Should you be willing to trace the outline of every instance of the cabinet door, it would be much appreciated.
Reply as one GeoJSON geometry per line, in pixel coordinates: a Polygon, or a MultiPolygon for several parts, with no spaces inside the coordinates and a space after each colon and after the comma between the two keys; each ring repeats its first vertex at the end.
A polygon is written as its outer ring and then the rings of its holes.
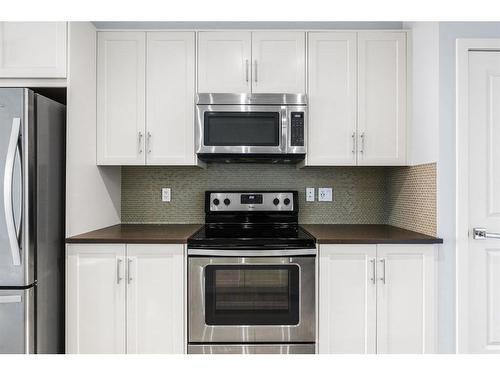
{"type": "Polygon", "coordinates": [[[0,78],[66,78],[66,51],[67,37],[66,22],[0,22],[0,78]]]}
{"type": "Polygon", "coordinates": [[[127,353],[184,353],[184,346],[185,325],[184,320],[184,258],[182,245],[127,245],[127,281],[128,285],[127,294],[127,353]]]}
{"type": "Polygon", "coordinates": [[[252,92],[257,93],[305,93],[306,89],[305,84],[305,32],[283,32],[271,31],[269,32],[252,32],[252,92]]]}
{"type": "Polygon", "coordinates": [[[97,78],[97,161],[99,165],[136,165],[145,163],[145,154],[144,150],[145,136],[145,32],[98,32],[97,78]]]}
{"type": "Polygon", "coordinates": [[[321,245],[319,251],[319,332],[318,337],[320,353],[375,353],[376,335],[376,280],[375,269],[376,245],[321,245]]]}
{"type": "Polygon", "coordinates": [[[356,160],[356,76],[356,69],[357,65],[356,56],[356,32],[310,32],[309,36],[308,67],[308,79],[309,117],[307,165],[356,165],[356,160]]]}
{"type": "Polygon", "coordinates": [[[147,164],[166,165],[193,165],[195,161],[194,146],[194,107],[195,73],[195,32],[148,32],[147,36],[146,105],[146,156],[147,164]]]}
{"type": "Polygon", "coordinates": [[[251,74],[250,70],[251,60],[251,32],[198,32],[198,92],[205,93],[249,93],[251,90],[251,74]]]}
{"type": "Polygon", "coordinates": [[[404,165],[406,161],[406,113],[407,91],[406,34],[402,32],[359,32],[358,37],[358,104],[359,156],[358,165],[404,165]]]}
{"type": "Polygon", "coordinates": [[[377,251],[378,261],[377,320],[377,353],[435,353],[436,334],[435,323],[436,319],[435,310],[436,305],[435,296],[435,249],[433,245],[379,245],[377,251]]]}
{"type": "Polygon", "coordinates": [[[118,244],[96,245],[67,245],[66,264],[66,353],[94,353],[98,354],[125,353],[125,284],[125,245],[118,244]]]}

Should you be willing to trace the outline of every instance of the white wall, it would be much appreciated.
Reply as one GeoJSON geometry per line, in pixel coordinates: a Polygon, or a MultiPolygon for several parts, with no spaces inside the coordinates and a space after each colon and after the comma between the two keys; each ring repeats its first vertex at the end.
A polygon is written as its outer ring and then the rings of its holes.
{"type": "Polygon", "coordinates": [[[409,46],[410,60],[410,83],[411,91],[409,96],[410,100],[410,121],[411,125],[409,135],[409,162],[412,166],[438,161],[439,117],[439,22],[405,22],[402,28],[411,30],[409,46]]]}
{"type": "Polygon", "coordinates": [[[119,167],[100,168],[96,167],[96,30],[91,22],[70,22],[68,33],[68,78],[67,101],[67,158],[66,181],[66,235],[70,236],[115,224],[120,222],[121,176],[119,167]]]}

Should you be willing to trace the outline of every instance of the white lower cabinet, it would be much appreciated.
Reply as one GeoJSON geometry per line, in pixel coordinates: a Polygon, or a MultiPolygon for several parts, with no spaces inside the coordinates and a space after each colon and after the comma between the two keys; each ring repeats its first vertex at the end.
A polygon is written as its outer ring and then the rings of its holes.
{"type": "Polygon", "coordinates": [[[321,245],[319,263],[319,331],[318,340],[320,353],[375,353],[376,347],[376,286],[372,279],[373,275],[370,273],[376,258],[376,245],[321,245]]]}
{"type": "Polygon", "coordinates": [[[436,348],[436,275],[436,247],[432,245],[321,245],[319,252],[319,305],[318,322],[319,330],[318,341],[320,353],[434,353],[436,348]]]}
{"type": "Polygon", "coordinates": [[[184,264],[183,245],[72,244],[67,246],[66,267],[66,353],[184,353],[184,264]]]}

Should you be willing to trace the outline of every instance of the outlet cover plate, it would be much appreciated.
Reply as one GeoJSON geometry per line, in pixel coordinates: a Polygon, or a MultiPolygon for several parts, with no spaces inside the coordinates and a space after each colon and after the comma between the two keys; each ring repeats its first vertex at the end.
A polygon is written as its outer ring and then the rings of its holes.
{"type": "Polygon", "coordinates": [[[329,187],[331,188],[318,188],[318,201],[328,202],[332,202],[333,200],[333,188],[329,187]]]}
{"type": "Polygon", "coordinates": [[[162,202],[170,202],[171,200],[171,188],[162,188],[162,202]]]}
{"type": "Polygon", "coordinates": [[[306,188],[306,201],[309,202],[314,202],[315,200],[315,188],[306,188]]]}

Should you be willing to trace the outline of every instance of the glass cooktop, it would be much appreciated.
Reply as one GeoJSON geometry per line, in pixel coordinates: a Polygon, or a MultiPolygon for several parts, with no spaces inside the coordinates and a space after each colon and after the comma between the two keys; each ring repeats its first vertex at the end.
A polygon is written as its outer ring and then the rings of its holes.
{"type": "Polygon", "coordinates": [[[188,246],[192,248],[203,248],[222,249],[226,248],[265,249],[273,248],[276,249],[286,249],[315,248],[315,241],[314,237],[304,230],[297,224],[275,224],[271,223],[261,224],[226,224],[206,224],[188,240],[188,246]]]}

